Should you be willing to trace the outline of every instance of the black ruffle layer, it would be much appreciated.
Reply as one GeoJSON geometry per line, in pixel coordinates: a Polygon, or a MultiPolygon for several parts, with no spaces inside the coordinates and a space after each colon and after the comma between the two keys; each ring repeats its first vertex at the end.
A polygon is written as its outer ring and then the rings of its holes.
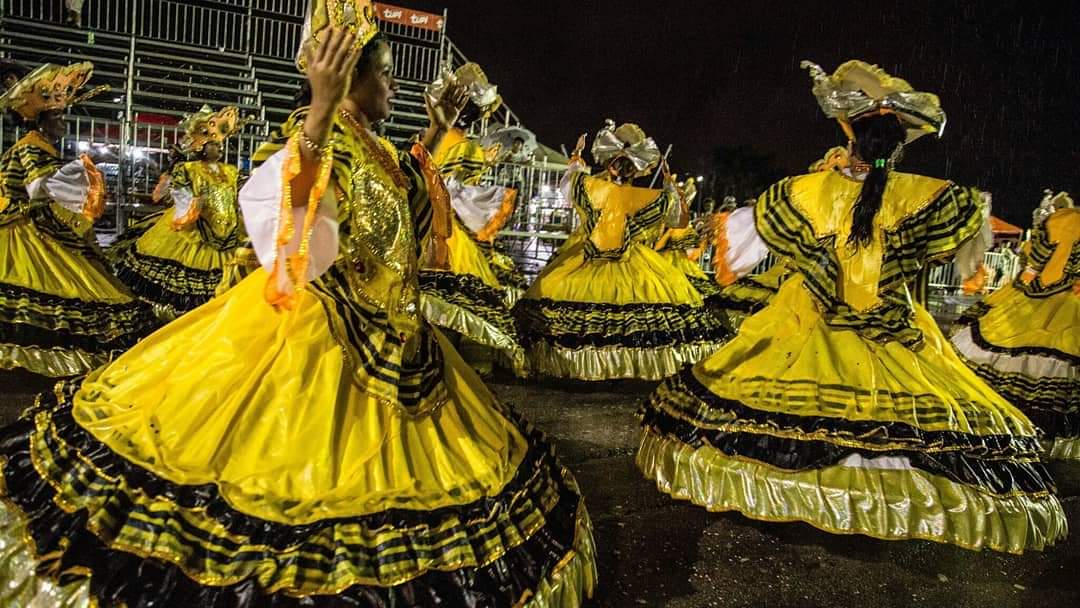
{"type": "Polygon", "coordinates": [[[983,336],[978,319],[987,312],[984,310],[981,316],[961,316],[961,322],[965,322],[970,329],[973,342],[983,350],[1016,356],[1029,355],[1044,356],[1067,362],[1071,365],[1080,366],[1080,357],[1049,348],[1032,346],[1024,347],[1002,347],[991,342],[983,336]]]}
{"type": "Polygon", "coordinates": [[[713,314],[704,306],[661,304],[630,304],[624,305],[560,301],[545,299],[520,299],[513,310],[524,345],[529,346],[538,343],[551,343],[559,347],[573,349],[589,347],[653,348],[701,343],[720,343],[731,337],[731,331],[725,320],[713,314]]]}
{"type": "Polygon", "coordinates": [[[116,261],[114,265],[114,274],[137,295],[141,298],[156,304],[168,306],[180,313],[190,311],[215,297],[217,286],[222,282],[223,270],[203,271],[187,267],[172,260],[142,255],[132,250],[116,261]],[[128,256],[137,256],[141,259],[137,262],[138,266],[153,265],[156,269],[153,274],[142,272],[128,260],[128,256]]]}
{"type": "MultiPolygon", "coordinates": [[[[332,520],[296,527],[257,519],[232,509],[212,486],[180,486],[164,480],[118,456],[79,427],[70,416],[70,400],[77,383],[56,389],[65,399],[58,405],[48,394],[17,423],[0,431],[0,453],[6,458],[5,477],[7,496],[29,519],[29,531],[39,553],[53,571],[91,570],[91,593],[105,604],[144,608],[205,606],[240,608],[443,606],[510,606],[538,586],[573,549],[580,496],[558,478],[559,498],[553,509],[545,514],[545,526],[500,557],[482,567],[445,572],[435,570],[393,587],[356,585],[331,596],[294,597],[282,592],[266,594],[252,581],[217,587],[200,585],[174,565],[111,549],[86,528],[86,513],[67,513],[54,502],[55,489],[35,471],[28,449],[35,414],[49,410],[59,439],[107,473],[122,478],[131,489],[171,499],[183,508],[202,509],[234,534],[243,535],[255,543],[281,549],[341,522],[332,520]]],[[[348,520],[373,530],[388,527],[436,526],[444,517],[453,516],[463,521],[489,517],[492,512],[510,507],[509,502],[543,466],[557,476],[560,469],[541,433],[523,425],[532,446],[515,477],[498,495],[465,505],[426,512],[395,510],[348,520]]],[[[88,491],[76,479],[67,480],[76,491],[88,491]]],[[[392,560],[395,547],[380,547],[392,560]]],[[[206,534],[195,527],[192,534],[206,534]]]]}
{"type": "Polygon", "coordinates": [[[148,305],[135,301],[123,304],[109,304],[70,299],[9,285],[0,285],[0,342],[31,347],[77,349],[93,353],[106,353],[126,350],[161,325],[148,305]],[[45,312],[56,308],[63,313],[45,312]]]}
{"type": "Polygon", "coordinates": [[[730,456],[752,459],[785,470],[802,470],[822,468],[837,464],[852,454],[859,454],[868,458],[887,456],[905,456],[915,467],[933,474],[943,476],[962,484],[977,486],[995,494],[1006,494],[1018,491],[1029,493],[1049,491],[1053,489],[1052,481],[1042,464],[1032,461],[1019,461],[972,458],[960,452],[943,452],[927,453],[916,450],[873,450],[844,447],[825,441],[784,438],[749,432],[727,432],[702,429],[650,408],[643,413],[643,424],[666,436],[672,436],[695,448],[708,445],[730,456]]]}
{"type": "Polygon", "coordinates": [[[1020,438],[1009,435],[978,436],[956,432],[924,431],[902,423],[878,421],[852,421],[835,418],[798,416],[757,410],[736,401],[722,398],[710,392],[688,370],[664,382],[667,390],[688,394],[712,409],[722,411],[739,421],[800,434],[801,438],[782,437],[748,430],[735,432],[707,429],[668,414],[656,393],[642,411],[643,424],[692,446],[707,444],[729,455],[748,458],[788,470],[814,469],[836,464],[853,453],[870,457],[889,455],[907,456],[914,467],[998,494],[1018,491],[1031,493],[1053,490],[1052,478],[1037,458],[1039,448],[1037,438],[1020,438]],[[898,449],[892,446],[897,443],[911,443],[910,448],[898,449]],[[839,442],[828,441],[829,437],[843,440],[839,442]]]}

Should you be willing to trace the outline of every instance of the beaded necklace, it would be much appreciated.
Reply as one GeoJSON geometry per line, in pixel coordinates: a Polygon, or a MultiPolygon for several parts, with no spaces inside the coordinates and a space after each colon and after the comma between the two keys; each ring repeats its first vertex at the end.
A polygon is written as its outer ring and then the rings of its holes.
{"type": "Polygon", "coordinates": [[[409,180],[399,166],[398,162],[374,136],[347,110],[339,109],[339,113],[350,125],[380,166],[399,188],[408,190],[409,180]]]}

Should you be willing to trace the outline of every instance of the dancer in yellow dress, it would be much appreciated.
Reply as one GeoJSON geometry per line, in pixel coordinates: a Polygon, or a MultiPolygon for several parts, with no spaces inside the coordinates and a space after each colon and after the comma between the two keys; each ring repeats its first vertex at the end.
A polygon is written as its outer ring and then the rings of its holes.
{"type": "MultiPolygon", "coordinates": [[[[202,607],[439,606],[579,606],[595,581],[589,518],[575,484],[541,436],[495,398],[441,336],[420,318],[417,278],[421,244],[447,235],[433,228],[450,209],[433,208],[440,182],[423,143],[404,155],[370,131],[373,121],[388,118],[396,85],[390,45],[377,34],[372,4],[358,0],[313,1],[300,63],[312,87],[311,105],[296,112],[255,156],[257,167],[241,194],[245,222],[263,267],[221,296],[175,321],[79,383],[59,387],[2,434],[0,605],[202,607]]],[[[422,140],[432,146],[458,110],[442,98],[431,109],[433,123],[422,140]]]]}
{"type": "Polygon", "coordinates": [[[914,91],[908,83],[860,61],[849,61],[830,76],[809,62],[816,97],[827,115],[837,119],[852,140],[853,164],[844,172],[826,171],[785,179],[764,193],[753,208],[738,209],[727,221],[728,261],[735,276],[748,272],[770,251],[789,260],[796,270],[766,308],[743,323],[736,337],[713,356],[660,385],[645,407],[638,466],[663,492],[715,511],[735,510],[762,521],[803,521],[833,533],[866,535],[884,539],[926,539],[965,547],[1018,553],[1051,545],[1065,536],[1068,526],[1049,475],[1039,460],[1035,426],[963,364],[926,310],[910,298],[908,284],[927,264],[953,258],[963,276],[973,275],[990,240],[989,210],[978,192],[941,180],[896,171],[891,168],[905,141],[942,130],[946,118],[935,95],[914,91]]]}
{"type": "Polygon", "coordinates": [[[501,290],[508,306],[513,306],[527,287],[527,283],[512,259],[496,247],[495,239],[513,214],[517,203],[518,192],[514,187],[498,184],[484,185],[484,178],[490,173],[493,161],[501,149],[497,144],[486,150],[480,141],[468,136],[461,129],[454,129],[446,136],[435,156],[450,192],[458,227],[479,249],[486,261],[487,269],[478,268],[475,274],[484,278],[484,282],[501,290]]]}
{"type": "MultiPolygon", "coordinates": [[[[479,372],[488,373],[497,359],[519,376],[527,373],[525,353],[519,342],[505,292],[480,245],[481,240],[492,239],[512,211],[516,192],[507,188],[479,186],[479,181],[490,165],[478,142],[455,128],[444,139],[433,157],[445,177],[449,202],[453,210],[447,262],[444,267],[426,266],[420,273],[423,313],[429,322],[460,337],[459,347],[463,355],[479,372]]],[[[467,63],[452,73],[447,72],[429,88],[428,97],[438,96],[445,87],[455,85],[467,94],[470,122],[487,117],[502,103],[496,89],[477,64],[467,63]]]]}
{"type": "Polygon", "coordinates": [[[585,380],[661,379],[715,351],[729,335],[726,323],[706,310],[702,296],[684,275],[653,249],[665,227],[686,227],[688,212],[665,169],[665,188],[660,190],[632,186],[632,178],[649,174],[662,160],[655,142],[636,125],[625,124],[617,128],[610,120],[594,141],[592,152],[604,175],[590,177],[580,156],[586,141],[582,136],[562,185],[566,198],[571,201],[583,222],[513,309],[534,369],[544,375],[585,380]]]}
{"type": "Polygon", "coordinates": [[[1065,192],[1049,197],[1040,208],[1030,241],[1025,272],[1012,284],[999,290],[967,311],[961,318],[962,328],[951,340],[958,352],[976,374],[1033,420],[1046,435],[1046,458],[1080,460],[1080,211],[1065,192]]]}
{"type": "Polygon", "coordinates": [[[236,107],[227,107],[218,112],[205,105],[201,111],[186,117],[182,123],[185,133],[181,146],[182,152],[198,159],[176,164],[169,174],[168,181],[155,190],[155,196],[168,199],[174,207],[141,222],[108,251],[116,274],[141,298],[153,304],[159,315],[167,320],[191,310],[212,298],[244,237],[237,201],[238,169],[222,161],[223,143],[242,128],[243,122],[236,107]]]}
{"type": "MultiPolygon", "coordinates": [[[[739,277],[732,276],[724,255],[713,257],[715,275],[717,282],[727,285],[721,288],[720,293],[710,299],[710,305],[725,310],[734,328],[740,326],[747,316],[757,312],[766,306],[776,294],[783,283],[794,271],[784,259],[776,260],[762,272],[749,274],[739,277]]],[[[846,147],[837,146],[830,149],[822,158],[810,165],[809,172],[828,171],[843,171],[850,167],[850,153],[846,147]]],[[[722,251],[727,250],[726,237],[726,219],[731,212],[721,212],[708,219],[706,231],[715,241],[716,248],[722,251]]]]}
{"type": "MultiPolygon", "coordinates": [[[[706,244],[704,237],[693,222],[682,228],[668,227],[653,248],[670,264],[683,273],[706,301],[720,294],[723,288],[707,274],[699,264],[706,244]]],[[[687,180],[676,186],[686,207],[690,207],[697,194],[695,182],[687,180]]]]}
{"type": "Polygon", "coordinates": [[[87,155],[64,165],[55,144],[65,133],[64,110],[101,90],[95,89],[79,98],[78,91],[92,77],[93,67],[89,62],[65,66],[44,64],[16,83],[0,99],[0,106],[18,115],[31,128],[0,157],[0,369],[21,368],[40,375],[60,377],[87,373],[153,330],[156,325],[152,312],[109,273],[93,233],[93,222],[105,208],[105,184],[102,176],[87,155]]]}

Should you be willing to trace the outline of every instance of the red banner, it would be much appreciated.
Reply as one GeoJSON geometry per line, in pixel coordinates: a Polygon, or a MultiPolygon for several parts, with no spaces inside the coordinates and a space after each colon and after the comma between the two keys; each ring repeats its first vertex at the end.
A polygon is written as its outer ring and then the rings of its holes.
{"type": "Polygon", "coordinates": [[[381,3],[374,3],[377,20],[433,31],[443,31],[443,16],[381,3]]]}

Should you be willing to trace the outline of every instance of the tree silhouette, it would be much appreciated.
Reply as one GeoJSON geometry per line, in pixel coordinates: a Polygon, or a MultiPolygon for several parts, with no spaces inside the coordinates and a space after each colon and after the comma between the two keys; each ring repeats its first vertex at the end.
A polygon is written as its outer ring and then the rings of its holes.
{"type": "Polygon", "coordinates": [[[785,175],[778,167],[772,155],[760,152],[746,145],[731,146],[719,145],[712,150],[709,164],[706,172],[707,191],[711,197],[721,201],[726,196],[733,196],[740,201],[749,198],[754,198],[785,175]]]}

